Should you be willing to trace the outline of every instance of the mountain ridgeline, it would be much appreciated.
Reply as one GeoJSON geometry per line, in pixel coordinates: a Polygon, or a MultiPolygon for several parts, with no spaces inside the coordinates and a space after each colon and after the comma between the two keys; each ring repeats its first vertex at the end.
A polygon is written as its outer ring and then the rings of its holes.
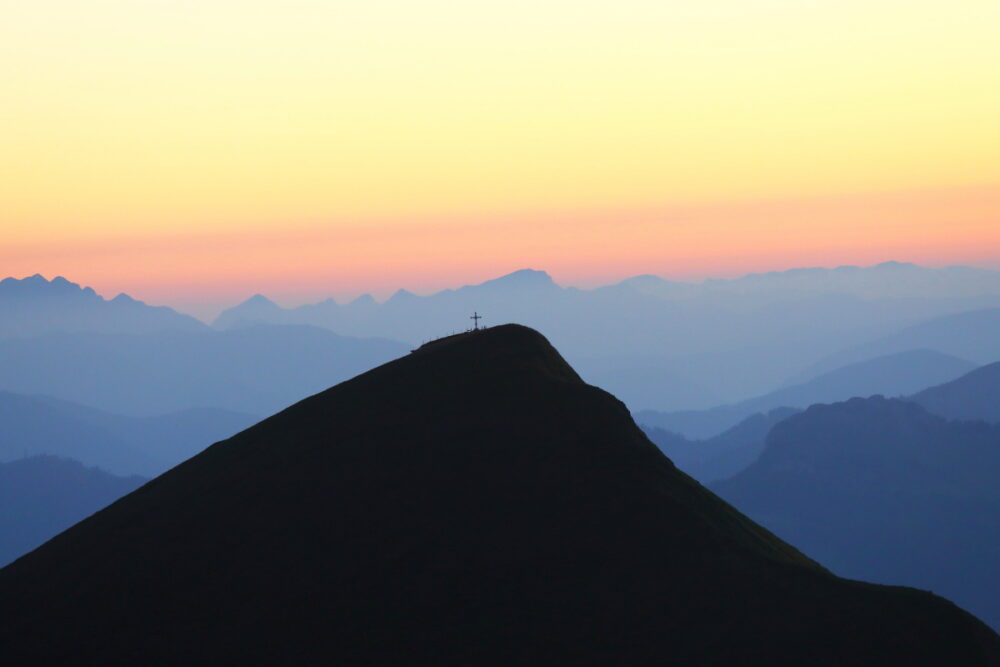
{"type": "Polygon", "coordinates": [[[871,581],[914,586],[944,595],[1000,629],[1000,494],[1000,424],[952,421],[930,414],[915,403],[876,396],[829,405],[816,405],[775,425],[758,460],[734,477],[713,484],[711,488],[754,519],[843,576],[871,581]]]}
{"type": "Polygon", "coordinates": [[[313,664],[638,665],[642,664],[995,665],[1000,661],[1000,638],[976,619],[941,598],[917,590],[869,585],[837,578],[727,505],[674,467],[638,429],[622,402],[585,383],[538,332],[509,325],[442,339],[305,400],[195,456],[0,571],[0,652],[10,665],[97,662],[104,664],[313,664]]]}

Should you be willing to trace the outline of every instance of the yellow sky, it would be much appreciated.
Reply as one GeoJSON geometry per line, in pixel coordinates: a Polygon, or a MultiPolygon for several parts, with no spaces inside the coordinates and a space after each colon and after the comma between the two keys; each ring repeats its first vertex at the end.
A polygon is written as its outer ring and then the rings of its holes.
{"type": "MultiPolygon", "coordinates": [[[[126,285],[169,281],[168,266],[145,270],[142,255],[182,237],[230,247],[224,283],[236,284],[263,261],[260,249],[242,255],[231,249],[271,243],[281,230],[327,240],[326,251],[300,267],[302,275],[336,282],[394,270],[401,281],[422,268],[400,248],[366,266],[358,258],[378,253],[381,231],[423,234],[453,256],[486,251],[485,262],[518,261],[518,238],[548,224],[553,239],[571,239],[581,220],[600,219],[609,238],[645,210],[635,247],[615,243],[614,263],[649,255],[650,243],[660,244],[663,266],[703,256],[707,239],[743,238],[760,225],[737,204],[707,219],[699,233],[680,233],[652,211],[759,201],[821,202],[885,192],[946,192],[943,200],[962,209],[964,188],[978,186],[974,212],[953,211],[950,232],[961,219],[981,220],[958,232],[1000,257],[996,234],[983,230],[982,213],[998,202],[980,194],[1000,180],[1000,3],[995,0],[496,0],[86,0],[0,0],[0,261],[54,273],[93,272],[106,245],[131,261],[102,266],[126,285]],[[367,229],[367,245],[352,240],[350,257],[338,253],[338,239],[367,229]],[[323,272],[337,262],[354,266],[357,273],[323,272]],[[474,234],[503,220],[500,234],[474,234]]],[[[591,246],[552,243],[551,265],[598,268],[603,238],[591,229],[591,246]]],[[[794,235],[807,249],[852,220],[804,213],[794,235]]],[[[795,265],[795,247],[764,237],[749,251],[795,265]]],[[[884,224],[896,225],[886,248],[913,246],[912,234],[890,209],[884,224]]],[[[919,229],[939,224],[904,205],[919,229]]]]}

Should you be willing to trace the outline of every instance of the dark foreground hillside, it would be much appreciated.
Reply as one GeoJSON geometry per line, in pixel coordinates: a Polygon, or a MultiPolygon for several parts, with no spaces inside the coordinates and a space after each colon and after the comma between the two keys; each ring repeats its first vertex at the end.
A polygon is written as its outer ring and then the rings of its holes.
{"type": "Polygon", "coordinates": [[[52,456],[35,456],[0,464],[0,567],[8,563],[146,482],[145,478],[137,476],[122,477],[113,475],[97,468],[89,468],[76,461],[52,456]]]}
{"type": "Polygon", "coordinates": [[[839,580],[747,519],[680,472],[642,434],[621,402],[582,381],[540,334],[520,326],[505,326],[442,340],[315,396],[192,458],[0,572],[0,659],[6,664],[439,664],[443,665],[662,664],[695,665],[994,665],[1000,662],[1000,637],[954,605],[927,593],[839,580]]]}

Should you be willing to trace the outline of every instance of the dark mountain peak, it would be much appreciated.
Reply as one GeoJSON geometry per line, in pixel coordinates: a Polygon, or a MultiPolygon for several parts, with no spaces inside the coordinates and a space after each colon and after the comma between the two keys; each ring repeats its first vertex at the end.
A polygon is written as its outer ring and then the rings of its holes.
{"type": "Polygon", "coordinates": [[[303,401],[188,460],[0,571],[0,642],[10,663],[54,664],[100,660],[103,664],[174,664],[195,654],[202,664],[287,662],[289,646],[302,663],[531,665],[754,664],[989,664],[999,640],[974,619],[930,594],[840,581],[678,471],[638,429],[622,402],[584,383],[540,333],[519,325],[504,325],[443,338],[303,401]]]}
{"type": "Polygon", "coordinates": [[[432,362],[440,364],[440,370],[448,369],[462,373],[470,373],[479,381],[486,383],[508,380],[517,375],[535,375],[539,378],[584,384],[578,374],[562,357],[542,334],[532,329],[518,324],[507,324],[450,336],[432,341],[421,346],[412,353],[428,357],[432,362]]]}

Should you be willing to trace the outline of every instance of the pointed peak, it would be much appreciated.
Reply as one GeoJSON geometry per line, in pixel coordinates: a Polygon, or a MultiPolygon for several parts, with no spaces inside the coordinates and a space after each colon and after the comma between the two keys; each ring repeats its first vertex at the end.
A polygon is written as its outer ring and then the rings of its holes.
{"type": "Polygon", "coordinates": [[[527,268],[518,270],[494,279],[486,281],[476,287],[548,288],[553,287],[558,287],[548,272],[527,268]]]}
{"type": "Polygon", "coordinates": [[[114,297],[111,302],[121,304],[139,304],[142,303],[134,299],[127,294],[123,292],[114,297]]]}
{"type": "Polygon", "coordinates": [[[417,295],[405,289],[400,288],[388,299],[387,303],[409,301],[417,298],[417,295]]]}
{"type": "Polygon", "coordinates": [[[240,304],[241,306],[270,307],[278,308],[277,304],[265,296],[259,293],[252,296],[240,304]]]}

